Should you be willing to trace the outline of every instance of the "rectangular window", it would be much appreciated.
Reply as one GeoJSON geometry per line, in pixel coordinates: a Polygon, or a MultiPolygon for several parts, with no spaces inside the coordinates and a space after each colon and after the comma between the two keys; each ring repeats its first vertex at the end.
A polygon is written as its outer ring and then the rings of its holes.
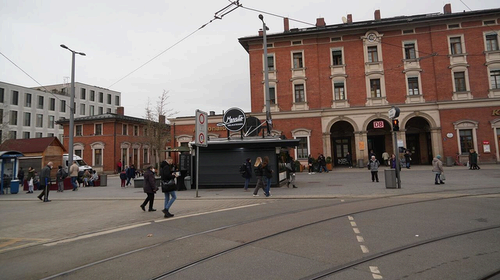
{"type": "Polygon", "coordinates": [[[134,126],[134,136],[139,136],[139,126],[134,126]]]}
{"type": "Polygon", "coordinates": [[[466,91],[465,72],[454,72],[455,87],[455,91],[457,92],[461,92],[466,91]]]}
{"type": "Polygon", "coordinates": [[[90,105],[89,108],[89,115],[91,116],[95,115],[95,107],[92,105],[90,105]]]}
{"type": "Polygon", "coordinates": [[[60,112],[66,112],[66,100],[61,100],[60,105],[60,112]]]}
{"type": "Polygon", "coordinates": [[[11,111],[10,116],[9,124],[12,125],[17,125],[17,111],[11,111]]]}
{"type": "Polygon", "coordinates": [[[81,125],[75,125],[75,136],[82,136],[83,134],[83,126],[81,125]]]}
{"type": "Polygon", "coordinates": [[[103,103],[104,101],[103,100],[104,96],[103,92],[99,92],[99,103],[103,103]]]}
{"type": "Polygon", "coordinates": [[[95,101],[95,91],[94,90],[90,90],[90,101],[95,101]]]}
{"type": "Polygon", "coordinates": [[[451,37],[450,40],[450,46],[451,54],[453,55],[458,54],[462,54],[462,48],[461,41],[461,37],[451,37]]]}
{"type": "Polygon", "coordinates": [[[15,131],[9,131],[9,139],[17,139],[17,132],[15,131]]]}
{"type": "Polygon", "coordinates": [[[93,134],[98,135],[102,135],[102,124],[95,124],[95,133],[93,134]]]}
{"type": "Polygon", "coordinates": [[[295,40],[297,41],[292,41],[292,45],[301,45],[302,43],[302,41],[300,40],[295,40]]]}
{"type": "Polygon", "coordinates": [[[80,104],[80,115],[83,116],[84,116],[86,112],[85,111],[86,107],[85,104],[80,104]]]}
{"type": "Polygon", "coordinates": [[[4,94],[5,90],[4,88],[0,88],[0,103],[4,103],[4,94]]]}
{"type": "Polygon", "coordinates": [[[75,149],[74,152],[74,154],[80,157],[82,157],[82,150],[80,149],[75,149]]]}
{"type": "Polygon", "coordinates": [[[28,126],[27,127],[31,126],[31,113],[27,112],[25,112],[24,115],[24,126],[28,126]]]}
{"type": "Polygon", "coordinates": [[[48,133],[47,136],[50,137],[54,137],[54,133],[48,133]]]}
{"type": "Polygon", "coordinates": [[[111,113],[111,108],[107,108],[106,111],[107,113],[111,113]]]}
{"type": "Polygon", "coordinates": [[[23,132],[23,139],[29,139],[30,137],[30,132],[23,132]]]}
{"type": "Polygon", "coordinates": [[[36,117],[36,127],[43,127],[43,114],[37,114],[36,117]]]}
{"type": "Polygon", "coordinates": [[[80,99],[85,100],[86,98],[86,89],[85,88],[81,88],[81,94],[80,99]]]}
{"type": "Polygon", "coordinates": [[[342,56],[342,50],[333,50],[332,53],[332,65],[343,65],[342,56]]]}
{"type": "Polygon", "coordinates": [[[487,51],[495,51],[499,50],[498,37],[496,33],[492,34],[487,34],[486,37],[486,45],[487,51]]]}
{"type": "Polygon", "coordinates": [[[116,106],[120,106],[120,96],[116,95],[118,96],[115,96],[115,104],[116,106]]]}
{"type": "Polygon", "coordinates": [[[107,94],[107,104],[111,104],[110,105],[112,104],[112,99],[111,94],[107,94]]]}
{"type": "Polygon", "coordinates": [[[342,37],[331,37],[330,41],[333,42],[335,42],[342,41],[342,37]]]}
{"type": "Polygon", "coordinates": [[[55,117],[51,115],[49,115],[48,118],[48,128],[54,128],[55,122],[55,117]]]}
{"type": "Polygon", "coordinates": [[[295,101],[296,103],[305,102],[304,85],[302,84],[296,84],[295,86],[294,84],[295,101]]]}
{"type": "Polygon", "coordinates": [[[128,135],[128,128],[127,124],[123,124],[122,127],[122,135],[128,135]]]}
{"type": "Polygon", "coordinates": [[[416,54],[415,43],[406,43],[404,44],[405,54],[405,59],[414,59],[416,58],[416,54]]]}
{"type": "Polygon", "coordinates": [[[403,32],[401,33],[406,34],[413,34],[414,33],[414,29],[406,29],[401,31],[403,32]]]}
{"type": "Polygon", "coordinates": [[[296,52],[298,53],[293,53],[293,67],[294,69],[298,69],[303,68],[303,61],[302,52],[296,52]]]}
{"type": "Polygon", "coordinates": [[[103,108],[104,107],[98,107],[98,114],[101,115],[104,113],[103,108]]]}
{"type": "Polygon", "coordinates": [[[334,88],[335,100],[345,100],[345,93],[344,82],[334,82],[334,88]]]}
{"type": "Polygon", "coordinates": [[[274,55],[272,54],[268,54],[267,61],[268,71],[273,71],[275,70],[274,59],[274,55]]]}
{"type": "Polygon", "coordinates": [[[472,130],[470,129],[463,129],[459,130],[460,143],[461,147],[461,154],[464,155],[468,155],[470,150],[470,149],[474,149],[474,145],[473,141],[472,130]]]}
{"type": "Polygon", "coordinates": [[[408,95],[418,95],[420,94],[419,91],[418,77],[409,77],[408,80],[408,95]]]}
{"type": "MultiPolygon", "coordinates": [[[[4,123],[3,122],[4,113],[3,109],[0,109],[0,125],[4,123]]],[[[0,138],[2,134],[0,131],[0,138]]]]}
{"type": "Polygon", "coordinates": [[[275,87],[271,87],[270,86],[269,91],[270,104],[276,104],[276,96],[275,87]]]}
{"type": "Polygon", "coordinates": [[[29,107],[31,107],[32,99],[32,94],[28,93],[25,93],[25,107],[31,108],[29,107]]]}
{"type": "Polygon", "coordinates": [[[144,147],[143,152],[143,159],[145,163],[149,163],[149,158],[148,149],[145,149],[144,147]]]}
{"type": "Polygon", "coordinates": [[[491,70],[490,73],[490,81],[491,89],[500,89],[500,70],[491,70]]]}
{"type": "Polygon", "coordinates": [[[44,97],[42,96],[38,96],[38,101],[37,108],[39,109],[43,109],[44,105],[44,97]]]}
{"type": "Polygon", "coordinates": [[[368,62],[378,62],[378,47],[376,46],[370,46],[367,48],[368,54],[368,62]]]}
{"type": "Polygon", "coordinates": [[[381,92],[380,79],[371,79],[370,82],[371,97],[374,98],[381,97],[381,92]]]}
{"type": "Polygon", "coordinates": [[[35,134],[35,138],[42,138],[43,136],[42,132],[38,132],[35,134]]]}
{"type": "Polygon", "coordinates": [[[453,29],[460,28],[460,24],[449,24],[448,27],[448,29],[453,29]]]}
{"type": "Polygon", "coordinates": [[[94,166],[102,166],[103,163],[102,158],[103,154],[102,156],[102,149],[94,149],[94,166]]]}
{"type": "Polygon", "coordinates": [[[19,93],[18,91],[12,91],[12,97],[11,104],[14,105],[18,105],[19,93]]]}
{"type": "Polygon", "coordinates": [[[308,137],[298,137],[295,139],[299,139],[299,144],[297,148],[297,159],[307,159],[309,154],[308,147],[308,137]]]}
{"type": "Polygon", "coordinates": [[[50,98],[49,103],[50,101],[49,106],[49,110],[51,111],[55,111],[55,105],[56,103],[55,98],[50,98]]]}

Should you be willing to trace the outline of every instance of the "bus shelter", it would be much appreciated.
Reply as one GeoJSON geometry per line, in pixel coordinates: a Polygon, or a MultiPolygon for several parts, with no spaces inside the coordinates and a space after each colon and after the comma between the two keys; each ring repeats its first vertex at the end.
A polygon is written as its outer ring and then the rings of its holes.
{"type": "Polygon", "coordinates": [[[17,180],[17,174],[19,166],[19,157],[21,157],[24,155],[20,152],[16,151],[0,151],[0,181],[1,185],[0,186],[0,194],[4,194],[4,189],[10,186],[12,180],[17,180]]]}

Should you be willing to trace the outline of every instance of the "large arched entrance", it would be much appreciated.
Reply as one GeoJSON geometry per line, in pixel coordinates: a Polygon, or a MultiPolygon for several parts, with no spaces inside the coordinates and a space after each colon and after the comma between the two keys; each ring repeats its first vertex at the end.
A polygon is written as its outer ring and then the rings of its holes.
{"type": "Polygon", "coordinates": [[[412,154],[411,159],[411,164],[431,164],[432,157],[432,145],[431,136],[430,125],[426,119],[421,117],[413,117],[407,121],[405,127],[406,147],[410,152],[412,154]]]}
{"type": "Polygon", "coordinates": [[[348,165],[346,157],[348,151],[352,155],[352,159],[353,163],[356,162],[355,155],[353,155],[352,148],[355,144],[354,133],[354,128],[349,122],[345,121],[338,121],[331,127],[330,132],[331,136],[332,156],[332,161],[335,166],[346,166],[348,165]]]}
{"type": "Polygon", "coordinates": [[[391,136],[391,124],[387,121],[383,119],[375,119],[370,121],[367,127],[367,130],[368,154],[370,154],[372,150],[375,154],[377,159],[381,161],[382,159],[382,154],[385,152],[392,153],[393,149],[393,142],[391,136]]]}

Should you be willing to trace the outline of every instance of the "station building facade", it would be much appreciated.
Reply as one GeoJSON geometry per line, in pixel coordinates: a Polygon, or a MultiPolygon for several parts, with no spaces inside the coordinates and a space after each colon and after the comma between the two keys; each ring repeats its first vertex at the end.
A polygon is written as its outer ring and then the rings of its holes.
{"type": "Polygon", "coordinates": [[[322,18],[317,19],[315,28],[289,29],[288,19],[284,19],[284,32],[267,34],[267,59],[264,55],[262,30],[257,36],[239,38],[239,42],[249,54],[251,91],[251,115],[265,120],[265,107],[264,58],[268,63],[271,109],[274,129],[288,138],[300,138],[301,144],[294,152],[297,159],[306,161],[308,153],[315,157],[320,153],[332,157],[334,165],[345,165],[347,152],[351,153],[354,163],[367,162],[371,149],[380,159],[383,152],[394,153],[391,120],[387,114],[393,105],[401,110],[399,118],[398,145],[411,151],[413,164],[429,164],[437,154],[466,163],[470,148],[480,153],[480,162],[499,163],[500,119],[500,51],[499,47],[500,9],[453,13],[450,4],[446,4],[440,13],[382,18],[379,10],[375,11],[373,20],[354,22],[350,14],[343,24],[327,25],[322,18]]]}

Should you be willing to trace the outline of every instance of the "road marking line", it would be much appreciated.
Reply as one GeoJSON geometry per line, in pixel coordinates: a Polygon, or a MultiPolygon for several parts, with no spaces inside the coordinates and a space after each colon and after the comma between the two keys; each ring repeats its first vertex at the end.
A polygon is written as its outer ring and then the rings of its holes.
{"type": "Polygon", "coordinates": [[[369,266],[369,268],[372,274],[373,273],[380,274],[380,272],[377,266],[369,266]]]}
{"type": "Polygon", "coordinates": [[[351,216],[348,216],[348,219],[352,221],[355,219],[351,216]]]}
{"type": "Polygon", "coordinates": [[[359,243],[360,241],[360,243],[364,242],[364,238],[361,236],[356,236],[359,243]]]}
{"type": "Polygon", "coordinates": [[[360,232],[358,228],[353,228],[353,230],[356,234],[360,234],[360,232]]]}
{"type": "Polygon", "coordinates": [[[350,222],[351,226],[356,227],[357,226],[356,222],[350,222]]]}
{"type": "Polygon", "coordinates": [[[380,275],[376,274],[372,274],[373,279],[382,279],[384,278],[380,275]]]}
{"type": "Polygon", "coordinates": [[[360,245],[361,249],[363,253],[369,253],[369,252],[368,248],[364,245],[360,245]]]}
{"type": "Polygon", "coordinates": [[[0,243],[0,248],[8,246],[14,244],[22,239],[14,238],[12,239],[7,241],[3,243],[0,243]]]}
{"type": "Polygon", "coordinates": [[[241,206],[234,207],[230,208],[222,209],[211,211],[201,213],[197,213],[181,216],[173,217],[173,218],[154,220],[155,224],[156,223],[164,222],[178,219],[183,218],[198,216],[202,215],[209,214],[226,211],[239,209],[256,206],[264,204],[267,204],[265,203],[256,203],[258,204],[253,204],[241,206]]]}

